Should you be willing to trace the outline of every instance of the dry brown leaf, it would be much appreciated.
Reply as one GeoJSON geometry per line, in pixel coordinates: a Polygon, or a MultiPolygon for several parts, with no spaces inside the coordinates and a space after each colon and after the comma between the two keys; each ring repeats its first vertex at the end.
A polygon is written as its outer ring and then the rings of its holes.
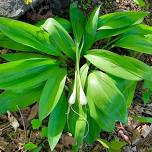
{"type": "Polygon", "coordinates": [[[16,132],[16,131],[19,126],[19,124],[16,118],[8,111],[7,112],[9,121],[11,126],[14,128],[15,132],[16,132]]]}
{"type": "Polygon", "coordinates": [[[61,141],[64,146],[68,148],[72,145],[74,145],[76,143],[75,139],[71,136],[67,134],[63,134],[61,138],[61,141]]]}
{"type": "Polygon", "coordinates": [[[38,104],[36,104],[31,108],[30,113],[27,120],[30,121],[36,117],[38,112],[38,104]]]}
{"type": "Polygon", "coordinates": [[[142,126],[141,131],[141,136],[143,136],[145,138],[149,133],[152,129],[152,125],[150,126],[145,124],[145,125],[142,126]]]}

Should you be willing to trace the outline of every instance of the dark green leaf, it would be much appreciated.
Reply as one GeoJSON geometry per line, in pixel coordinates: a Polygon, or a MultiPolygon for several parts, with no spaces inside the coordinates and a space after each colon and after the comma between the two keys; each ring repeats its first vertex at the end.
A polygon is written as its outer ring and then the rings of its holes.
{"type": "Polygon", "coordinates": [[[61,55],[59,51],[58,53],[56,50],[56,46],[52,43],[50,41],[51,38],[48,33],[44,31],[39,27],[37,27],[33,25],[19,21],[7,18],[1,17],[0,18],[0,31],[8,37],[13,40],[24,45],[26,45],[33,48],[45,53],[57,56],[59,56],[61,55]]]}
{"type": "Polygon", "coordinates": [[[59,140],[65,125],[66,121],[67,104],[67,100],[65,94],[63,93],[59,101],[52,112],[49,119],[48,130],[48,140],[51,150],[53,150],[54,149],[56,145],[59,140]]]}
{"type": "Polygon", "coordinates": [[[66,69],[60,68],[61,69],[57,68],[49,75],[49,77],[48,81],[47,81],[42,93],[40,100],[39,107],[39,116],[40,120],[42,120],[48,116],[52,111],[58,102],[61,96],[62,92],[64,88],[66,77],[66,69]]]}
{"type": "Polygon", "coordinates": [[[152,82],[150,81],[144,81],[144,89],[149,89],[152,93],[152,82]]]}
{"type": "Polygon", "coordinates": [[[133,80],[141,80],[143,79],[150,80],[152,79],[151,74],[152,76],[152,70],[149,66],[138,60],[127,56],[121,56],[115,53],[105,50],[100,50],[96,49],[88,52],[88,54],[84,56],[90,61],[90,62],[98,68],[110,74],[120,77],[124,79],[133,80]]]}
{"type": "Polygon", "coordinates": [[[101,130],[99,126],[98,125],[95,120],[88,115],[88,117],[87,118],[89,119],[87,119],[89,124],[89,132],[86,138],[84,139],[88,142],[87,143],[91,144],[99,137],[101,130]]]}
{"type": "Polygon", "coordinates": [[[18,107],[21,108],[27,107],[28,106],[39,100],[42,89],[42,87],[37,87],[39,88],[35,88],[31,90],[27,90],[20,92],[16,93],[12,91],[6,91],[0,94],[0,114],[5,114],[7,111],[8,110],[12,112],[14,111],[18,111],[19,110],[18,107]]]}
{"type": "Polygon", "coordinates": [[[86,51],[91,48],[91,47],[93,44],[95,40],[97,28],[98,21],[98,17],[100,9],[100,6],[96,8],[91,14],[86,24],[85,30],[84,41],[84,46],[83,50],[86,51]]]}
{"type": "Polygon", "coordinates": [[[149,103],[150,102],[150,98],[151,94],[150,90],[147,89],[147,90],[143,92],[143,96],[142,94],[143,100],[145,105],[149,103]]]}

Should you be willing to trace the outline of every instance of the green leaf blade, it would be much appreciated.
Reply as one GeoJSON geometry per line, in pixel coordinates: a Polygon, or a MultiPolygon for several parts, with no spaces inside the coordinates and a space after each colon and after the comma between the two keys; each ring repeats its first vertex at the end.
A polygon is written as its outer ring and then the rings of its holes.
{"type": "Polygon", "coordinates": [[[42,85],[41,87],[38,87],[33,89],[25,90],[20,92],[6,91],[0,94],[0,114],[5,114],[7,111],[8,110],[12,112],[20,110],[17,108],[23,108],[28,106],[39,100],[42,89],[42,85]]]}
{"type": "Polygon", "coordinates": [[[27,88],[31,88],[41,84],[43,82],[47,80],[48,78],[48,74],[52,73],[53,68],[55,68],[59,66],[59,63],[58,63],[54,60],[49,59],[45,58],[32,58],[30,59],[20,60],[6,63],[0,64],[0,87],[1,89],[14,90],[22,90],[27,88]]]}
{"type": "Polygon", "coordinates": [[[58,102],[61,96],[62,92],[63,91],[66,79],[66,69],[61,68],[57,68],[48,76],[50,77],[46,83],[45,87],[44,88],[40,99],[39,108],[39,117],[41,121],[49,115],[52,111],[58,102]]]}
{"type": "Polygon", "coordinates": [[[4,34],[0,31],[0,47],[1,47],[5,48],[19,51],[34,52],[36,51],[34,48],[24,45],[13,40],[9,38],[4,34]]]}
{"type": "Polygon", "coordinates": [[[84,41],[84,45],[83,50],[86,51],[89,49],[90,49],[94,42],[96,34],[97,29],[98,19],[100,8],[100,6],[96,8],[91,14],[86,24],[85,30],[84,41]]]}
{"type": "Polygon", "coordinates": [[[144,17],[148,15],[148,13],[146,12],[139,12],[131,11],[129,12],[117,12],[104,15],[100,17],[99,16],[98,25],[98,29],[116,29],[126,27],[132,25],[141,23],[143,21],[144,17]]]}
{"type": "Polygon", "coordinates": [[[130,34],[131,35],[122,36],[119,40],[115,42],[113,46],[115,46],[128,49],[135,51],[144,53],[148,54],[152,54],[152,41],[147,38],[143,36],[130,34]]]}
{"type": "Polygon", "coordinates": [[[42,26],[49,34],[51,36],[50,40],[53,42],[56,47],[57,50],[62,51],[69,57],[75,60],[75,45],[71,37],[63,27],[54,19],[52,18],[48,18],[50,19],[47,19],[45,23],[42,26]]]}
{"type": "Polygon", "coordinates": [[[76,44],[80,44],[84,31],[85,24],[86,20],[86,18],[83,13],[79,10],[76,3],[74,3],[70,5],[70,18],[73,30],[75,40],[76,44]]]}
{"type": "Polygon", "coordinates": [[[115,53],[113,53],[109,51],[105,50],[100,50],[97,49],[89,51],[87,55],[84,56],[93,64],[93,65],[102,70],[108,73],[124,79],[132,80],[136,80],[136,81],[144,79],[149,79],[151,80],[152,69],[149,66],[138,60],[130,57],[125,56],[121,56],[115,53]]]}
{"type": "Polygon", "coordinates": [[[67,104],[67,100],[65,94],[63,93],[58,103],[55,107],[51,114],[49,119],[48,130],[48,139],[51,150],[53,150],[54,149],[56,145],[59,140],[65,125],[66,121],[67,104]]]}
{"type": "Polygon", "coordinates": [[[0,18],[0,31],[5,35],[11,39],[17,42],[18,43],[22,43],[20,44],[28,46],[45,53],[52,55],[59,56],[61,55],[59,51],[58,53],[55,49],[56,48],[53,43],[50,43],[50,37],[48,33],[44,31],[39,27],[37,27],[33,25],[19,21],[7,18],[1,17],[0,18]]]}
{"type": "Polygon", "coordinates": [[[126,121],[127,113],[127,109],[124,96],[122,94],[116,86],[111,78],[107,75],[102,72],[98,71],[94,71],[89,75],[88,79],[87,96],[88,102],[92,102],[106,115],[114,120],[116,120],[124,122],[126,121]]]}

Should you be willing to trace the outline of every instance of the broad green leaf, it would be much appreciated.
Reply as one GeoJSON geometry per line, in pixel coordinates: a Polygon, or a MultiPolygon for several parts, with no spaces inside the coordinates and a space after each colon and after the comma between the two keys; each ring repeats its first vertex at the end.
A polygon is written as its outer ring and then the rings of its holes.
{"type": "Polygon", "coordinates": [[[128,82],[128,83],[122,92],[126,99],[126,104],[128,108],[130,107],[133,101],[134,96],[137,83],[138,82],[128,82]]]}
{"type": "MultiPolygon", "coordinates": [[[[101,111],[100,111],[92,100],[89,100],[88,105],[89,105],[90,115],[98,125],[102,131],[103,130],[109,132],[113,131],[115,127],[115,120],[112,119],[105,114],[101,111]]],[[[87,93],[87,97],[90,98],[89,94],[89,90],[87,93]]]]}
{"type": "Polygon", "coordinates": [[[80,69],[81,82],[84,89],[85,85],[86,82],[89,69],[89,65],[87,63],[83,65],[80,69]]]}
{"type": "Polygon", "coordinates": [[[116,85],[120,90],[123,94],[126,100],[126,104],[128,108],[130,107],[133,101],[133,98],[134,96],[137,83],[136,81],[132,81],[123,79],[117,77],[111,76],[113,80],[114,79],[116,83],[116,85]]]}
{"type": "Polygon", "coordinates": [[[0,47],[1,47],[14,50],[21,51],[35,52],[36,50],[35,49],[25,45],[19,43],[14,41],[14,40],[11,39],[6,36],[0,31],[0,47]]]}
{"type": "Polygon", "coordinates": [[[74,3],[70,5],[70,18],[71,22],[74,35],[74,37],[76,44],[80,44],[84,31],[85,26],[86,18],[84,15],[79,9],[76,3],[74,3]]]}
{"type": "Polygon", "coordinates": [[[89,125],[89,132],[86,138],[85,139],[86,142],[90,144],[92,144],[98,137],[99,139],[99,137],[101,130],[100,128],[93,118],[91,118],[88,114],[88,118],[87,116],[88,120],[87,118],[89,125]]]}
{"type": "Polygon", "coordinates": [[[144,24],[135,24],[137,25],[128,26],[124,28],[125,27],[113,29],[106,29],[98,30],[96,36],[96,41],[97,41],[101,39],[107,38],[113,36],[120,35],[118,34],[131,35],[129,34],[134,35],[149,36],[147,35],[152,34],[152,27],[144,24]]]}
{"type": "Polygon", "coordinates": [[[96,8],[91,14],[86,24],[85,30],[84,41],[84,46],[83,50],[86,51],[91,48],[91,47],[93,44],[95,40],[97,28],[98,21],[98,17],[100,9],[100,6],[96,8]]]}
{"type": "Polygon", "coordinates": [[[6,63],[0,64],[0,88],[2,89],[13,90],[17,90],[34,87],[41,84],[41,83],[45,81],[49,78],[49,74],[51,74],[55,68],[60,70],[58,63],[55,60],[43,58],[32,58],[30,59],[20,60],[6,63]]]}
{"type": "Polygon", "coordinates": [[[99,17],[98,24],[98,29],[116,29],[126,27],[132,25],[138,24],[142,22],[145,16],[149,15],[148,14],[147,12],[140,12],[131,11],[127,12],[120,12],[110,13],[99,17]]]}
{"type": "MultiPolygon", "coordinates": [[[[102,113],[114,120],[119,121],[126,122],[127,113],[127,109],[124,96],[116,86],[113,79],[112,79],[107,75],[104,73],[100,71],[95,71],[89,74],[88,79],[87,94],[88,104],[93,103],[97,106],[102,113]]],[[[105,121],[104,119],[103,121],[105,121]]]]}
{"type": "Polygon", "coordinates": [[[66,69],[60,68],[61,69],[57,68],[49,75],[49,78],[47,82],[46,83],[41,96],[39,104],[39,118],[41,121],[49,115],[52,111],[58,102],[60,98],[63,91],[66,79],[66,69]]]}
{"type": "Polygon", "coordinates": [[[53,148],[54,149],[56,145],[59,140],[65,125],[66,121],[67,104],[67,100],[65,94],[63,93],[59,101],[52,112],[49,119],[48,130],[48,141],[51,149],[53,152],[53,148]]]}
{"type": "Polygon", "coordinates": [[[14,111],[18,111],[19,109],[17,108],[23,108],[28,106],[39,100],[42,89],[42,87],[37,87],[39,88],[34,88],[31,90],[32,89],[16,93],[12,91],[6,91],[0,94],[0,114],[5,114],[7,111],[8,110],[12,112],[14,111]]]}
{"type": "MultiPolygon", "coordinates": [[[[71,23],[67,20],[63,18],[57,17],[53,18],[60,24],[62,25],[65,30],[69,33],[71,32],[71,23]]],[[[40,27],[41,26],[45,23],[47,19],[45,19],[43,20],[39,21],[34,25],[40,27]]]]}
{"type": "Polygon", "coordinates": [[[6,60],[7,61],[14,61],[26,59],[35,58],[46,58],[48,57],[40,54],[32,53],[7,53],[9,54],[4,54],[0,55],[0,57],[6,60]]]}
{"type": "Polygon", "coordinates": [[[61,24],[64,29],[69,33],[72,31],[71,23],[67,20],[63,18],[57,17],[53,18],[60,24],[61,24]]]}
{"type": "Polygon", "coordinates": [[[149,66],[138,60],[127,56],[122,56],[112,52],[105,50],[100,50],[96,49],[88,52],[88,54],[84,56],[93,64],[93,65],[102,70],[108,73],[124,79],[133,80],[140,80],[144,79],[148,80],[152,80],[151,74],[152,76],[152,70],[149,66]]]}
{"type": "Polygon", "coordinates": [[[145,4],[144,0],[133,0],[136,4],[142,7],[146,6],[145,5],[145,4]]]}
{"type": "Polygon", "coordinates": [[[50,18],[48,19],[47,19],[45,23],[41,26],[50,34],[51,39],[50,41],[56,45],[56,46],[59,51],[63,51],[67,56],[73,59],[75,59],[75,45],[71,37],[67,32],[55,19],[51,18],[50,18]]]}
{"type": "Polygon", "coordinates": [[[51,39],[50,35],[39,27],[37,27],[33,25],[19,21],[7,18],[1,17],[0,18],[0,31],[8,37],[13,40],[24,45],[28,46],[40,51],[51,55],[60,56],[61,54],[60,52],[56,51],[56,47],[55,44],[51,43],[50,40],[51,39]]]}
{"type": "Polygon", "coordinates": [[[115,36],[123,33],[129,30],[131,28],[129,27],[125,27],[127,28],[122,27],[124,28],[112,29],[105,29],[99,30],[97,31],[95,41],[96,41],[106,38],[113,36],[115,36]]]}
{"type": "Polygon", "coordinates": [[[152,41],[145,37],[138,35],[137,35],[131,34],[133,35],[128,35],[124,36],[126,35],[123,36],[112,45],[115,46],[127,49],[133,50],[139,52],[145,53],[148,54],[152,54],[152,41]]]}
{"type": "Polygon", "coordinates": [[[128,35],[130,35],[128,34],[135,35],[145,36],[151,34],[152,34],[152,27],[148,25],[143,24],[139,24],[137,25],[132,26],[128,29],[130,30],[126,30],[128,31],[123,34],[128,35]]]}

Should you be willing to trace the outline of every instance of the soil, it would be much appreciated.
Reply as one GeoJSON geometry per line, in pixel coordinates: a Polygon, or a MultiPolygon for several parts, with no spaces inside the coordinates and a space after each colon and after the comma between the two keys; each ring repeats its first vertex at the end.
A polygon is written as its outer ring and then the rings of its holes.
{"type": "MultiPolygon", "coordinates": [[[[106,139],[110,141],[111,139],[116,138],[126,142],[127,146],[124,147],[122,151],[127,152],[148,152],[152,151],[152,136],[148,136],[149,139],[146,138],[146,143],[145,140],[145,132],[148,132],[148,134],[151,134],[152,126],[151,124],[145,124],[137,122],[133,118],[135,115],[152,117],[152,101],[145,106],[143,103],[142,94],[143,91],[142,86],[143,82],[140,82],[136,89],[136,93],[134,98],[134,102],[131,107],[129,111],[129,120],[128,125],[124,125],[119,122],[116,126],[116,130],[110,134],[105,132],[101,132],[101,138],[106,139]]],[[[14,130],[11,126],[7,115],[0,116],[0,152],[22,152],[24,151],[23,147],[24,143],[30,141],[42,147],[41,152],[50,152],[48,143],[38,130],[33,130],[30,123],[32,119],[37,118],[37,110],[38,112],[37,103],[31,106],[24,109],[20,109],[19,112],[12,113],[12,117],[14,117],[20,125],[16,132],[14,130]]],[[[85,0],[79,0],[78,3],[80,8],[87,14],[97,5],[102,4],[101,10],[100,14],[104,14],[117,11],[132,10],[136,11],[143,10],[149,11],[150,15],[145,19],[145,23],[152,26],[152,4],[151,0],[146,0],[146,4],[147,4],[145,8],[141,8],[134,4],[132,0],[91,0],[93,1],[85,0]]],[[[48,17],[53,17],[57,15],[63,17],[68,18],[69,1],[63,0],[62,3],[56,3],[55,0],[45,0],[42,4],[35,8],[31,8],[25,15],[19,18],[20,20],[24,21],[35,24],[34,23],[40,20],[50,18],[48,17]]],[[[71,152],[71,147],[75,140],[69,135],[63,134],[61,139],[59,143],[53,152],[58,152],[62,151],[71,152]]],[[[100,143],[96,142],[94,144],[90,145],[83,143],[80,149],[80,152],[102,152],[107,151],[101,145],[100,143]]],[[[152,56],[144,54],[138,56],[138,58],[152,67],[152,56]]],[[[120,55],[124,52],[121,50],[117,50],[120,55]]],[[[0,53],[5,53],[10,50],[4,50],[0,53]]],[[[100,43],[95,46],[95,47],[99,47],[100,43]]],[[[48,123],[44,123],[44,127],[48,123]]]]}

